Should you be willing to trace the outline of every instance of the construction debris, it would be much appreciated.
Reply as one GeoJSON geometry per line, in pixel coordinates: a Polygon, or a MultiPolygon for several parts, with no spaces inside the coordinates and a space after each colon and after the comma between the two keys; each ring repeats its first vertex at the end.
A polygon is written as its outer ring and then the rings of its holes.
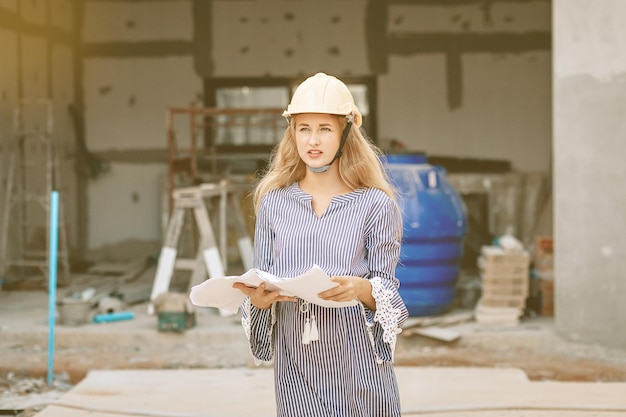
{"type": "Polygon", "coordinates": [[[43,378],[18,377],[15,373],[11,372],[4,377],[0,376],[0,415],[11,415],[19,417],[28,417],[35,416],[40,411],[50,404],[55,402],[74,386],[68,383],[67,375],[57,375],[51,386],[47,385],[43,378]]]}
{"type": "Polygon", "coordinates": [[[460,332],[444,327],[467,322],[473,319],[473,312],[452,312],[444,315],[420,317],[410,317],[405,323],[402,329],[402,335],[407,336],[418,335],[427,337],[446,342],[452,342],[458,340],[461,336],[460,332]]]}
{"type": "Polygon", "coordinates": [[[412,329],[412,333],[418,335],[427,337],[445,342],[453,342],[457,340],[461,337],[460,333],[456,331],[436,326],[429,326],[431,327],[420,328],[416,328],[412,329]]]}

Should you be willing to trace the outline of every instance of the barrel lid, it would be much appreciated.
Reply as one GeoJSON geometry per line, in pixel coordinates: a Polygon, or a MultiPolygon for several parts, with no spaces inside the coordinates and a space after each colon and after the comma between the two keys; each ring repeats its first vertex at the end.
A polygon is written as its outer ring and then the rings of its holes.
{"type": "Polygon", "coordinates": [[[396,151],[385,154],[386,162],[390,164],[427,164],[427,157],[425,152],[415,151],[396,151]]]}

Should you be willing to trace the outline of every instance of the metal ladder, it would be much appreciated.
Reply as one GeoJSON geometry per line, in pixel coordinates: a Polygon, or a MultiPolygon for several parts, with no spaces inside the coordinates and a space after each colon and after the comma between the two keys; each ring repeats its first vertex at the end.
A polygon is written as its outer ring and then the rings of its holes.
{"type": "Polygon", "coordinates": [[[69,258],[63,206],[61,174],[59,151],[53,132],[53,103],[47,99],[20,99],[14,110],[14,142],[8,147],[9,157],[8,168],[0,229],[0,277],[6,278],[11,272],[19,272],[19,277],[23,279],[25,268],[38,268],[47,277],[49,261],[49,248],[50,198],[52,190],[59,191],[59,239],[58,252],[59,264],[63,271],[59,276],[58,285],[63,286],[69,284],[70,278],[69,258]],[[36,237],[41,228],[45,229],[45,246],[36,237]]]}
{"type": "MultiPolygon", "coordinates": [[[[234,220],[238,237],[238,250],[244,270],[251,269],[253,264],[252,242],[247,233],[238,198],[240,193],[249,186],[206,183],[198,186],[175,189],[173,193],[173,209],[168,224],[164,244],[160,253],[156,272],[148,307],[148,314],[154,314],[154,301],[159,295],[168,291],[170,286],[172,276],[175,270],[181,270],[192,271],[189,280],[188,289],[204,281],[208,277],[224,276],[227,263],[226,249],[227,216],[234,220]],[[192,212],[194,221],[198,234],[195,257],[191,258],[185,258],[179,257],[179,245],[184,226],[190,226],[191,222],[185,222],[185,217],[188,211],[192,212]],[[219,196],[219,243],[216,238],[207,208],[207,199],[219,196]]],[[[193,235],[195,230],[190,230],[193,235]]]]}

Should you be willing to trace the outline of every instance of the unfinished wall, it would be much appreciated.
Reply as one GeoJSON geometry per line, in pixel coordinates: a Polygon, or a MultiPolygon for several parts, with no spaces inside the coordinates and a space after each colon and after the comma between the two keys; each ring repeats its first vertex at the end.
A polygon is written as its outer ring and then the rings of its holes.
{"type": "Polygon", "coordinates": [[[626,314],[626,305],[623,300],[626,289],[626,215],[626,194],[624,190],[626,142],[626,54],[626,3],[620,0],[605,0],[601,5],[592,0],[554,0],[554,180],[555,256],[556,322],[558,331],[573,340],[626,348],[626,334],[623,330],[623,318],[626,314]]]}
{"type": "Polygon", "coordinates": [[[444,4],[431,1],[365,1],[353,0],[317,2],[269,1],[215,1],[203,12],[214,24],[207,37],[213,44],[201,56],[199,70],[207,76],[300,76],[323,70],[339,75],[379,75],[377,140],[381,143],[393,139],[403,142],[408,148],[438,155],[510,160],[515,168],[524,171],[545,171],[549,169],[551,157],[550,94],[550,2],[543,0],[530,1],[458,2],[444,4]]]}
{"type": "Polygon", "coordinates": [[[433,2],[400,2],[389,5],[387,27],[388,68],[379,79],[379,135],[382,140],[393,139],[401,141],[410,149],[422,150],[430,154],[471,158],[510,160],[515,169],[523,171],[546,171],[550,168],[551,153],[550,1],[517,2],[513,1],[491,2],[457,2],[440,6],[433,2]]]}
{"type": "Polygon", "coordinates": [[[322,1],[254,0],[237,1],[213,0],[212,5],[211,25],[212,61],[213,68],[201,68],[202,72],[210,76],[277,76],[296,77],[307,76],[319,71],[344,75],[369,75],[366,27],[366,1],[360,0],[322,1]]]}
{"type": "MultiPolygon", "coordinates": [[[[163,74],[169,74],[179,65],[178,80],[199,77],[299,77],[324,70],[339,75],[376,75],[378,79],[378,141],[383,144],[391,138],[402,141],[407,148],[425,151],[432,155],[509,160],[517,170],[548,172],[551,162],[550,83],[550,2],[545,0],[528,1],[458,2],[444,5],[430,1],[377,1],[355,0],[329,1],[250,0],[236,1],[197,1],[142,2],[131,6],[124,2],[94,2],[93,16],[106,23],[112,15],[119,23],[108,25],[116,29],[103,38],[127,37],[141,26],[136,22],[127,28],[125,13],[141,16],[140,8],[151,9],[151,19],[161,26],[159,7],[181,19],[190,4],[194,26],[177,24],[164,35],[144,38],[142,50],[137,44],[128,54],[111,54],[106,65],[100,57],[92,56],[86,74],[103,67],[100,81],[88,75],[92,88],[90,104],[103,110],[89,117],[93,148],[109,149],[123,142],[129,148],[128,136],[138,146],[153,145],[160,123],[149,126],[148,108],[141,124],[127,116],[128,98],[111,101],[123,85],[122,77],[133,73],[129,87],[136,88],[142,84],[141,75],[152,68],[146,58],[144,69],[117,71],[112,70],[139,66],[135,55],[148,47],[146,39],[158,39],[162,56],[176,49],[175,40],[193,40],[191,45],[179,44],[178,48],[192,50],[194,75],[179,55],[169,63],[162,57],[163,74]],[[119,74],[118,87],[108,89],[110,74],[119,74]],[[107,124],[107,119],[98,115],[111,112],[118,123],[107,124]]],[[[117,42],[118,51],[132,48],[117,42]]],[[[173,92],[167,94],[173,104],[176,96],[173,92]]],[[[92,46],[88,49],[103,51],[104,47],[92,46]]],[[[112,237],[91,244],[114,241],[112,237]]],[[[151,235],[146,228],[140,235],[151,235]]],[[[151,82],[155,75],[146,77],[151,82]]]]}
{"type": "MultiPolygon", "coordinates": [[[[4,205],[2,203],[6,194],[6,185],[9,157],[9,151],[13,148],[12,144],[13,132],[13,109],[18,96],[18,61],[17,56],[18,34],[15,29],[7,27],[7,24],[0,24],[0,50],[3,56],[3,62],[0,66],[0,217],[3,213],[4,205]]],[[[0,13],[15,13],[15,4],[11,8],[6,1],[2,5],[4,8],[0,13]]]]}
{"type": "MultiPolygon", "coordinates": [[[[51,131],[61,166],[60,180],[52,184],[59,193],[67,222],[66,226],[70,247],[76,243],[76,229],[73,220],[77,216],[76,203],[76,185],[74,167],[75,146],[72,121],[67,109],[74,100],[74,13],[72,0],[56,0],[27,2],[5,0],[0,2],[0,53],[2,57],[0,65],[0,215],[8,212],[4,206],[8,186],[7,182],[11,156],[17,148],[14,112],[19,102],[44,99],[51,103],[51,131]]],[[[46,160],[46,145],[38,137],[25,143],[24,159],[28,164],[24,191],[46,197],[47,193],[46,160]]],[[[27,203],[25,207],[28,229],[24,238],[28,243],[28,247],[46,248],[45,234],[48,214],[42,204],[27,203]]],[[[44,133],[48,130],[46,106],[27,102],[23,108],[23,130],[32,133],[44,133]]],[[[15,214],[13,210],[9,218],[8,241],[13,243],[17,232],[15,214]]],[[[8,245],[8,251],[13,251],[15,244],[8,245]]]]}
{"type": "MultiPolygon", "coordinates": [[[[81,249],[94,249],[128,239],[161,241],[161,185],[165,171],[165,110],[170,106],[187,106],[191,101],[202,102],[203,77],[300,77],[322,70],[341,76],[376,76],[378,87],[378,132],[370,132],[381,144],[392,138],[405,142],[406,148],[425,151],[431,155],[507,159],[520,171],[547,171],[550,167],[550,1],[511,0],[438,2],[430,0],[301,0],[146,0],[140,1],[106,0],[17,2],[6,0],[0,2],[0,42],[5,52],[23,64],[1,68],[0,119],[7,120],[12,98],[42,91],[59,96],[61,113],[69,101],[78,107],[78,137],[71,140],[70,145],[84,141],[84,149],[67,154],[78,154],[81,171],[75,188],[77,243],[81,249]],[[74,61],[74,42],[80,42],[80,58],[74,61]],[[28,60],[18,58],[20,47],[27,51],[28,60]],[[40,80],[32,78],[41,66],[40,80]],[[69,32],[73,24],[78,35],[69,32]]],[[[58,117],[60,128],[73,135],[71,119],[58,117]]],[[[67,160],[70,173],[74,162],[67,160]]],[[[3,122],[0,132],[8,130],[3,122]]]]}
{"type": "Polygon", "coordinates": [[[192,12],[192,1],[85,1],[83,36],[85,48],[84,71],[84,97],[85,101],[86,141],[90,150],[107,161],[110,170],[90,181],[88,191],[89,211],[88,220],[88,246],[94,248],[130,239],[160,241],[162,177],[166,174],[166,132],[165,117],[167,108],[173,106],[187,106],[193,101],[202,102],[202,82],[193,69],[192,40],[193,33],[192,12]]]}

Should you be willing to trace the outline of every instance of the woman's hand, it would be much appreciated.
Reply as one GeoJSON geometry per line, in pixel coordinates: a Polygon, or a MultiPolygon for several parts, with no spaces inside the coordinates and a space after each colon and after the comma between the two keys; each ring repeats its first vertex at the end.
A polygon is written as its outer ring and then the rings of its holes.
{"type": "Polygon", "coordinates": [[[326,300],[343,302],[357,299],[372,310],[375,310],[376,304],[372,294],[372,289],[370,281],[362,277],[350,276],[337,276],[330,279],[337,283],[337,286],[318,294],[320,298],[326,300]]]}
{"type": "Polygon", "coordinates": [[[266,291],[266,283],[262,283],[257,287],[249,287],[242,283],[234,283],[232,287],[238,289],[250,298],[251,303],[256,307],[262,309],[269,309],[274,302],[279,301],[296,301],[296,297],[286,296],[282,295],[277,291],[266,291]]]}

